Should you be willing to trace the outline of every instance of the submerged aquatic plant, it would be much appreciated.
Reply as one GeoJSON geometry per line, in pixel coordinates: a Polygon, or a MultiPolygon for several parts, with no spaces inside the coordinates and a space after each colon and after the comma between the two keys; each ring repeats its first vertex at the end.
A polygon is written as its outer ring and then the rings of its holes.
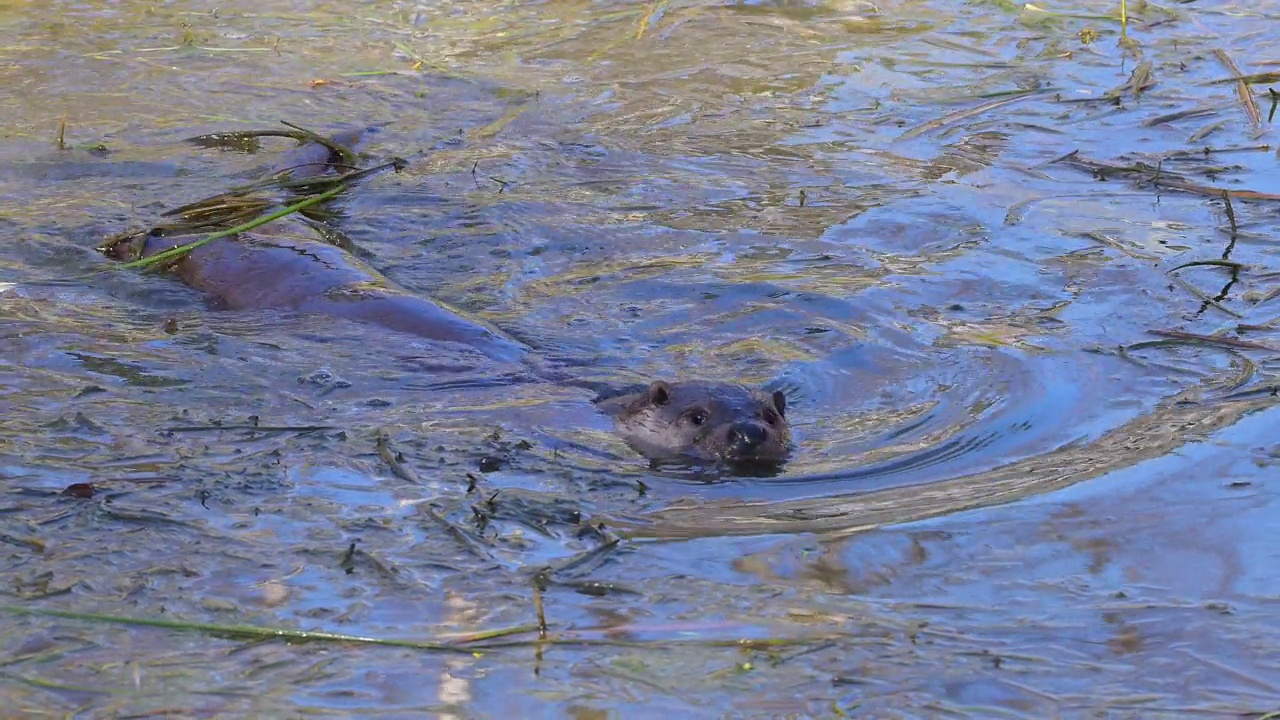
{"type": "Polygon", "coordinates": [[[334,197],[346,189],[346,185],[338,185],[322,193],[308,197],[292,205],[235,226],[209,234],[198,240],[151,255],[121,264],[118,268],[148,268],[179,260],[188,253],[214,240],[251,230],[334,197]]]}
{"type": "Polygon", "coordinates": [[[209,233],[199,239],[143,257],[136,257],[115,267],[122,269],[169,267],[192,251],[215,240],[249,231],[281,218],[312,208],[337,196],[360,180],[387,170],[402,170],[407,162],[397,158],[370,168],[358,168],[356,154],[343,144],[289,123],[284,123],[292,130],[266,130],[211,134],[192,138],[190,142],[207,147],[251,147],[262,137],[288,137],[304,143],[315,142],[329,149],[339,160],[325,163],[330,168],[347,168],[346,172],[333,175],[294,176],[295,167],[280,168],[261,180],[232,188],[222,193],[168,211],[162,214],[175,220],[145,230],[126,232],[108,238],[100,249],[106,253],[125,243],[142,240],[148,237],[168,237],[209,233]],[[282,191],[303,197],[281,208],[277,199],[282,191]]]}

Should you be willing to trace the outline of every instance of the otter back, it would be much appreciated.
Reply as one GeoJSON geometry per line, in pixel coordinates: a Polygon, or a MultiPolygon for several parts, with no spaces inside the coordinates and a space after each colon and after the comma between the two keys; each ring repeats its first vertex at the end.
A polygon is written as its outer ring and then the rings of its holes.
{"type": "MultiPolygon", "coordinates": [[[[494,328],[436,301],[401,289],[375,269],[344,250],[320,239],[305,223],[287,217],[264,225],[259,231],[214,240],[188,253],[173,268],[178,278],[210,295],[220,307],[239,310],[278,309],[325,315],[369,323],[431,340],[464,343],[495,359],[514,362],[523,356],[528,348],[494,328]]],[[[287,171],[295,178],[315,176],[331,171],[335,158],[328,146],[312,141],[283,154],[272,167],[278,172],[287,171]]],[[[147,237],[141,253],[144,258],[188,242],[181,238],[147,237]]],[[[356,145],[363,133],[356,130],[335,134],[332,141],[347,146],[356,145]]]]}

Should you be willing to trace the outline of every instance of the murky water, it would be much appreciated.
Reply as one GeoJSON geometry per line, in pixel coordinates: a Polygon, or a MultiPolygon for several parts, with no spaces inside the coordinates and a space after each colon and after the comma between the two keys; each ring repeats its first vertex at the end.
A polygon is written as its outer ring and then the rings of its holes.
{"type": "Polygon", "coordinates": [[[0,463],[0,557],[6,606],[421,640],[533,623],[535,575],[542,578],[548,640],[526,631],[466,646],[482,655],[331,642],[301,643],[9,613],[0,627],[0,683],[16,716],[651,716],[1250,716],[1280,706],[1275,626],[1275,428],[1276,160],[1267,90],[1274,77],[1256,78],[1257,122],[1241,102],[1229,61],[1244,75],[1275,72],[1277,2],[1137,5],[1122,40],[1116,3],[831,2],[118,4],[0,5],[0,463]],[[153,221],[161,210],[219,192],[267,162],[278,143],[259,156],[194,148],[182,139],[204,132],[271,127],[282,119],[316,129],[375,124],[371,156],[410,158],[408,171],[371,180],[348,200],[346,229],[373,264],[397,282],[489,320],[586,376],[617,383],[695,376],[768,384],[786,390],[798,452],[779,478],[708,478],[653,470],[615,437],[580,389],[498,381],[518,370],[366,327],[273,312],[223,312],[169,278],[112,270],[94,248],[106,234],[153,221]],[[383,432],[412,480],[394,473],[376,446],[383,432]],[[1156,335],[1151,330],[1222,336],[1235,344],[1156,335]],[[71,483],[93,483],[90,500],[60,494],[71,483]],[[1143,177],[1100,166],[1159,167],[1143,177]],[[68,150],[54,147],[64,117],[68,150]]]}

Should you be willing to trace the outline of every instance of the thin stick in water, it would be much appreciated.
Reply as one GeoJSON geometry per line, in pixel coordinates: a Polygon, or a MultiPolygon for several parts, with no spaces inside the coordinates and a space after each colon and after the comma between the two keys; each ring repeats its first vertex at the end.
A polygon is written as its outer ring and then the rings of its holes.
{"type": "Polygon", "coordinates": [[[163,251],[147,257],[115,266],[119,268],[133,268],[148,267],[172,260],[178,259],[195,249],[215,240],[251,230],[272,221],[332,198],[344,190],[345,186],[340,185],[318,195],[310,197],[270,214],[228,229],[211,234],[197,241],[163,251]]]}
{"type": "Polygon", "coordinates": [[[1214,54],[1231,73],[1236,79],[1237,93],[1247,116],[1256,130],[1261,128],[1260,112],[1252,95],[1249,85],[1245,80],[1243,75],[1229,55],[1223,49],[1215,49],[1214,54]]]}

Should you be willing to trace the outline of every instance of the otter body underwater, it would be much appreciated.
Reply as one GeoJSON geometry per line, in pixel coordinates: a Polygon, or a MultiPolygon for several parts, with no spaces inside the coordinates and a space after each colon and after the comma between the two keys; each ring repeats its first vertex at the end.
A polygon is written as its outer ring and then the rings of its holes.
{"type": "MultiPolygon", "coordinates": [[[[172,273],[210,298],[215,306],[235,310],[276,309],[329,316],[375,325],[434,341],[463,344],[497,361],[529,363],[532,349],[497,329],[438,302],[403,289],[346,250],[324,240],[316,228],[289,215],[263,226],[257,231],[219,238],[190,251],[170,266],[172,273]]],[[[633,449],[654,461],[777,467],[788,458],[791,443],[784,396],[735,383],[710,380],[685,380],[674,382],[656,381],[647,387],[600,391],[595,406],[614,419],[617,432],[633,449]]],[[[284,153],[272,166],[272,173],[299,179],[331,174],[342,156],[335,148],[313,140],[284,153]]],[[[135,242],[108,245],[107,253],[117,259],[153,256],[189,241],[154,231],[126,236],[135,242]]],[[[336,133],[330,142],[338,146],[352,146],[362,138],[361,130],[336,133]]],[[[600,390],[598,385],[562,378],[551,380],[600,390]]]]}

